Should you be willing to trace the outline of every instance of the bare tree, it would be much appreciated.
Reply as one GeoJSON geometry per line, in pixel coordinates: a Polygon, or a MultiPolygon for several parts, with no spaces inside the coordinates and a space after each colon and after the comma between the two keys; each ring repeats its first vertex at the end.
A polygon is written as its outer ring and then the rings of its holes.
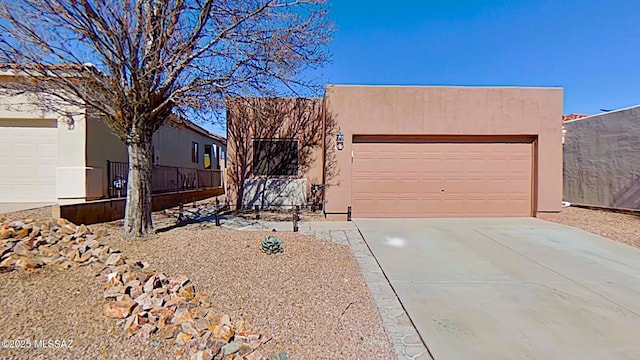
{"type": "Polygon", "coordinates": [[[327,46],[332,34],[332,24],[327,20],[325,0],[10,0],[0,0],[0,63],[15,64],[14,69],[27,79],[20,86],[68,103],[76,103],[98,112],[128,147],[130,165],[124,233],[129,237],[143,236],[152,228],[151,213],[151,142],[153,134],[172,112],[210,115],[224,107],[224,97],[286,96],[321,92],[321,84],[307,74],[328,62],[327,46]]]}

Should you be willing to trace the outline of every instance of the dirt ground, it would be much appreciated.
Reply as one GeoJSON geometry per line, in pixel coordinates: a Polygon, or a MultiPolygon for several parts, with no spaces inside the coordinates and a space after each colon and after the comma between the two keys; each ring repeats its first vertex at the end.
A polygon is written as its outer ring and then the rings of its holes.
{"type": "Polygon", "coordinates": [[[575,227],[636,247],[640,248],[640,215],[634,215],[626,214],[605,210],[597,210],[574,207],[564,208],[559,217],[551,221],[575,227]]]}

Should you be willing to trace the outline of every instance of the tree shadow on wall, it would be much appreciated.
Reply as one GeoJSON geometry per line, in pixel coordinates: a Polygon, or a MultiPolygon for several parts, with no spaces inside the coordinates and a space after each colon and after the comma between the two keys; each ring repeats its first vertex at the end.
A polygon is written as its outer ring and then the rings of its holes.
{"type": "MultiPolygon", "coordinates": [[[[335,117],[325,109],[324,100],[320,98],[234,98],[227,101],[228,160],[227,171],[228,180],[227,189],[230,198],[234,200],[236,209],[241,209],[245,192],[245,180],[253,178],[266,179],[295,179],[304,178],[312,167],[319,166],[324,162],[325,166],[324,184],[332,181],[339,173],[335,157],[335,147],[334,140],[337,129],[335,117]]],[[[265,201],[257,197],[264,196],[265,188],[252,194],[251,203],[265,201]]],[[[309,176],[314,184],[321,184],[323,179],[316,176],[309,176]]]]}

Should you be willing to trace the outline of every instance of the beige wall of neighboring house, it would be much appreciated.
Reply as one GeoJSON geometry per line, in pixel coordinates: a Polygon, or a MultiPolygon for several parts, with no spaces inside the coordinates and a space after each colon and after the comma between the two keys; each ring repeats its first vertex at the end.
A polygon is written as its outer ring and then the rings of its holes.
{"type": "MultiPolygon", "coordinates": [[[[161,126],[152,137],[154,157],[153,165],[186,168],[205,169],[205,145],[212,145],[212,153],[216,148],[225,150],[225,138],[212,135],[196,125],[190,124],[168,124],[161,126]],[[198,144],[198,162],[192,162],[192,148],[194,142],[198,144]]],[[[105,197],[109,186],[107,166],[107,161],[116,162],[128,162],[128,154],[126,146],[99,117],[94,117],[87,123],[87,166],[91,168],[89,173],[95,175],[88,180],[88,196],[95,198],[105,197]]],[[[212,154],[211,159],[212,165],[211,169],[223,169],[224,164],[218,160],[217,164],[221,164],[223,166],[216,168],[216,160],[212,154]]]]}
{"type": "MultiPolygon", "coordinates": [[[[107,161],[128,162],[126,146],[98,116],[88,115],[85,108],[69,106],[58,112],[46,111],[44,103],[53,99],[42,99],[32,95],[9,93],[5,91],[0,94],[0,202],[57,202],[62,204],[83,202],[89,200],[108,197],[107,161]]],[[[154,135],[154,145],[159,165],[204,169],[204,149],[206,143],[225,149],[225,140],[222,136],[208,134],[205,130],[193,124],[188,123],[175,126],[165,125],[154,135]],[[192,140],[199,143],[198,163],[191,162],[192,140]]],[[[0,82],[15,81],[15,77],[5,76],[0,72],[0,82]]]]}
{"type": "Polygon", "coordinates": [[[94,115],[89,118],[87,125],[86,142],[86,148],[87,154],[86,159],[88,167],[92,168],[91,172],[94,174],[89,180],[87,196],[92,199],[107,197],[109,183],[108,178],[107,161],[124,162],[128,162],[128,154],[127,149],[123,142],[115,135],[106,123],[98,116],[94,115]]]}
{"type": "MultiPolygon", "coordinates": [[[[322,173],[325,185],[325,210],[328,216],[343,219],[350,206],[354,217],[540,216],[551,217],[562,209],[562,112],[563,92],[561,88],[423,86],[360,86],[328,85],[322,109],[324,126],[331,124],[326,140],[318,147],[324,161],[316,161],[302,176],[311,177],[322,173]],[[336,145],[338,129],[344,136],[344,144],[341,150],[336,145]]],[[[228,129],[229,147],[229,172],[239,165],[234,136],[228,129]]],[[[228,127],[243,120],[228,116],[228,127]]],[[[273,124],[275,134],[281,125],[273,124]]],[[[251,141],[252,129],[245,141],[251,141]]],[[[228,181],[237,181],[230,176],[228,181]]]]}
{"type": "MultiPolygon", "coordinates": [[[[86,175],[84,137],[86,129],[86,121],[84,111],[72,105],[65,107],[65,112],[74,115],[66,115],[50,111],[45,111],[41,101],[51,101],[51,99],[37,97],[32,94],[13,94],[1,93],[0,98],[0,151],[0,202],[71,202],[84,198],[86,191],[86,175]]],[[[13,77],[0,76],[0,87],[4,81],[15,81],[13,77]]]]}
{"type": "MultiPolygon", "coordinates": [[[[170,124],[161,127],[154,135],[153,139],[153,143],[155,155],[154,163],[164,166],[171,166],[205,169],[205,145],[213,145],[210,155],[211,169],[220,169],[220,162],[215,159],[215,154],[211,154],[217,149],[224,149],[226,145],[219,139],[214,139],[211,136],[191,127],[192,125],[170,124]],[[192,161],[193,142],[197,144],[198,154],[196,163],[192,161]]],[[[216,151],[220,154],[220,150],[216,151]]]]}

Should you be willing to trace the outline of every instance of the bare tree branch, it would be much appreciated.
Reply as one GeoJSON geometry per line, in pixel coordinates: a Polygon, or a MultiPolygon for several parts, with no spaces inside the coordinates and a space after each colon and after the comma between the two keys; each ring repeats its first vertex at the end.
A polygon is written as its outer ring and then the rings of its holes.
{"type": "MultiPolygon", "coordinates": [[[[329,59],[327,47],[333,31],[332,24],[327,20],[325,0],[117,0],[106,2],[102,0],[0,0],[0,65],[0,71],[14,75],[17,81],[0,91],[10,95],[23,91],[38,94],[51,107],[61,104],[72,104],[99,113],[129,148],[131,169],[130,176],[136,176],[136,168],[146,172],[149,147],[151,136],[173,112],[196,114],[206,117],[213,111],[221,111],[226,97],[289,96],[305,93],[317,94],[320,84],[308,78],[305,72],[323,66],[329,59]]],[[[131,234],[142,234],[150,225],[143,222],[145,215],[130,213],[128,201],[126,222],[131,234]]],[[[151,176],[138,173],[138,183],[129,180],[129,185],[144,189],[151,176]]],[[[137,204],[147,204],[149,194],[142,193],[140,199],[128,199],[137,204]]]]}

